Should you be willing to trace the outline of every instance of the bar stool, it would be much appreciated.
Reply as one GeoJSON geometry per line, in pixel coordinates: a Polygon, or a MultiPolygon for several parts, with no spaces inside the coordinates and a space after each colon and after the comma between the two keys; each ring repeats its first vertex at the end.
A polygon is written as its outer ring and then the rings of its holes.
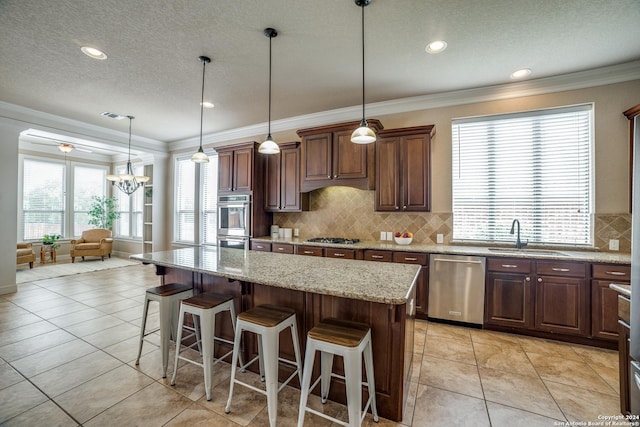
{"type": "Polygon", "coordinates": [[[360,426],[370,406],[375,422],[378,422],[378,418],[375,394],[374,375],[370,327],[366,324],[330,318],[321,321],[308,332],[299,410],[298,427],[303,427],[305,412],[310,412],[344,426],[360,426]],[[321,382],[321,403],[326,403],[329,392],[331,377],[342,378],[345,382],[349,422],[345,422],[326,415],[307,406],[308,394],[321,382]],[[316,350],[321,352],[321,373],[317,380],[310,386],[316,350]],[[343,356],[345,376],[336,375],[332,371],[333,359],[334,355],[343,356]],[[368,387],[369,398],[366,403],[364,411],[361,411],[362,385],[368,387]],[[362,382],[362,356],[364,358],[367,382],[362,382]]]}
{"type": "Polygon", "coordinates": [[[144,338],[160,330],[160,335],[163,371],[163,378],[166,378],[170,342],[171,336],[176,337],[176,330],[178,306],[179,301],[190,297],[194,294],[191,286],[175,283],[172,283],[147,289],[145,295],[145,299],[140,336],[138,355],[135,364],[139,365],[141,355],[144,341],[151,342],[144,338]],[[159,303],[159,309],[160,327],[150,331],[145,331],[149,305],[150,301],[155,301],[159,303]]]}
{"type": "Polygon", "coordinates": [[[270,426],[275,427],[277,416],[277,410],[278,392],[297,375],[300,381],[302,371],[295,310],[269,305],[259,305],[238,315],[235,336],[229,394],[228,400],[225,409],[225,413],[229,414],[231,407],[231,402],[233,394],[234,384],[239,384],[267,396],[267,403],[270,426]],[[266,391],[236,379],[236,369],[240,346],[242,331],[252,332],[258,335],[258,355],[244,365],[240,366],[241,372],[257,360],[259,361],[261,379],[265,381],[266,391]],[[290,328],[293,343],[296,362],[279,357],[279,335],[285,328],[290,328]],[[295,367],[294,371],[278,388],[278,361],[295,367]]]}
{"type": "MultiPolygon", "coordinates": [[[[215,336],[215,318],[218,313],[228,311],[231,317],[234,333],[236,328],[236,319],[233,296],[213,293],[203,293],[181,301],[178,327],[177,332],[174,370],[171,385],[175,385],[178,368],[178,361],[183,360],[202,367],[204,371],[206,399],[211,400],[213,366],[233,353],[233,349],[216,360],[214,356],[214,347],[215,341],[223,342],[231,345],[235,342],[215,336]],[[202,364],[184,356],[180,356],[185,313],[199,317],[201,336],[197,340],[201,341],[202,353],[202,364]]],[[[191,348],[196,343],[186,347],[191,348]]],[[[194,317],[194,324],[197,322],[194,317]]]]}

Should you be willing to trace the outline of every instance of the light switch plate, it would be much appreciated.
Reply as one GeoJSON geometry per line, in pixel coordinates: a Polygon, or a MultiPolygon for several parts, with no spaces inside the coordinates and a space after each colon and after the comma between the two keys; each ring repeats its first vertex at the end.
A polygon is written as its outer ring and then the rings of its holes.
{"type": "Polygon", "coordinates": [[[389,240],[393,240],[393,232],[387,231],[386,234],[386,239],[389,240]]]}
{"type": "Polygon", "coordinates": [[[386,240],[386,232],[382,231],[380,233],[380,240],[382,241],[386,240]]]}
{"type": "Polygon", "coordinates": [[[619,240],[615,239],[610,239],[609,242],[609,250],[614,251],[618,251],[619,249],[619,240]]]}
{"type": "Polygon", "coordinates": [[[437,234],[437,242],[438,244],[442,244],[444,240],[443,239],[443,234],[437,234]]]}

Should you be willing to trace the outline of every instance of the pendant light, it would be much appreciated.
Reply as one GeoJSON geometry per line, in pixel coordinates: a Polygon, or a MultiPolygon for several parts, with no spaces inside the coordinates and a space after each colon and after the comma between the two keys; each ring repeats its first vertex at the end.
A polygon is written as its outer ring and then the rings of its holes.
{"type": "Polygon", "coordinates": [[[146,176],[135,176],[130,159],[131,151],[131,136],[132,120],[136,117],[130,116],[126,116],[129,120],[128,156],[128,160],[124,174],[116,175],[107,175],[106,179],[126,194],[130,195],[147,182],[148,182],[150,178],[146,176]]]}
{"type": "Polygon", "coordinates": [[[355,0],[355,4],[361,8],[362,12],[362,91],[362,119],[359,127],[351,134],[351,142],[358,144],[368,144],[376,141],[376,136],[374,131],[369,127],[365,117],[365,47],[364,16],[364,8],[371,3],[372,0],[355,0]]]}
{"type": "Polygon", "coordinates": [[[271,87],[272,53],[272,39],[276,37],[278,34],[276,30],[272,28],[266,28],[264,31],[264,35],[269,38],[269,90],[268,123],[268,134],[266,140],[259,145],[258,152],[265,154],[276,154],[280,152],[279,146],[273,139],[271,135],[271,87]]]}
{"type": "Polygon", "coordinates": [[[200,139],[199,148],[197,152],[192,156],[191,161],[198,163],[208,163],[209,159],[208,155],[203,151],[202,144],[203,113],[204,109],[204,94],[205,76],[206,64],[210,63],[211,59],[205,56],[200,56],[198,59],[202,62],[203,66],[202,84],[201,101],[200,134],[200,139]]]}

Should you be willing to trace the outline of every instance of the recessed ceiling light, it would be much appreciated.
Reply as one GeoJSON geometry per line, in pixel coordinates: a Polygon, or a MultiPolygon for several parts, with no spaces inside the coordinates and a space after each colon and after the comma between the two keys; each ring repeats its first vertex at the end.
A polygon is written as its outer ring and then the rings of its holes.
{"type": "Polygon", "coordinates": [[[84,46],[82,48],[81,46],[81,51],[86,55],[92,58],[97,59],[103,60],[107,59],[107,55],[105,53],[98,49],[92,47],[88,47],[84,46]]]}
{"type": "Polygon", "coordinates": [[[511,73],[510,78],[513,79],[521,79],[527,77],[531,74],[532,70],[528,68],[525,68],[518,70],[511,73]]]}
{"type": "Polygon", "coordinates": [[[215,105],[211,102],[206,101],[201,103],[201,105],[205,108],[210,108],[208,109],[214,108],[215,105]]]}
{"type": "Polygon", "coordinates": [[[446,49],[447,45],[446,41],[438,40],[439,41],[434,41],[427,44],[424,50],[428,53],[437,53],[441,52],[446,49]]]}

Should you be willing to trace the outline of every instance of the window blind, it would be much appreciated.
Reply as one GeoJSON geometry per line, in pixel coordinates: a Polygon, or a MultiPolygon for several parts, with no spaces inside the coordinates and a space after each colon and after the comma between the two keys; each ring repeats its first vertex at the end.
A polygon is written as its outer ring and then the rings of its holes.
{"type": "Polygon", "coordinates": [[[73,212],[73,236],[80,236],[84,230],[95,228],[88,223],[89,219],[88,211],[90,210],[94,196],[103,197],[106,193],[106,170],[102,168],[79,166],[73,166],[74,183],[73,212]]]}
{"type": "Polygon", "coordinates": [[[55,234],[64,235],[65,191],[65,164],[29,159],[23,159],[23,240],[40,239],[46,234],[55,234]]]}
{"type": "Polygon", "coordinates": [[[210,162],[200,164],[201,172],[202,206],[202,220],[203,244],[217,244],[217,189],[218,167],[217,156],[210,156],[210,162]]]}
{"type": "Polygon", "coordinates": [[[553,109],[452,120],[452,182],[453,240],[512,242],[516,238],[509,233],[513,219],[520,220],[522,240],[537,244],[593,245],[592,218],[593,191],[592,176],[592,104],[553,109]]]}
{"type": "MultiPolygon", "coordinates": [[[[114,195],[118,202],[118,212],[121,214],[116,222],[116,235],[120,237],[125,237],[137,239],[141,239],[143,230],[143,215],[144,195],[145,189],[142,187],[130,195],[128,195],[118,189],[114,189],[114,195]]],[[[134,175],[139,176],[144,175],[144,165],[137,165],[133,167],[134,175]]],[[[119,165],[115,170],[117,175],[126,173],[126,165],[119,165]]]]}
{"type": "Polygon", "coordinates": [[[190,158],[176,159],[175,186],[175,241],[195,243],[195,164],[190,158]]]}

